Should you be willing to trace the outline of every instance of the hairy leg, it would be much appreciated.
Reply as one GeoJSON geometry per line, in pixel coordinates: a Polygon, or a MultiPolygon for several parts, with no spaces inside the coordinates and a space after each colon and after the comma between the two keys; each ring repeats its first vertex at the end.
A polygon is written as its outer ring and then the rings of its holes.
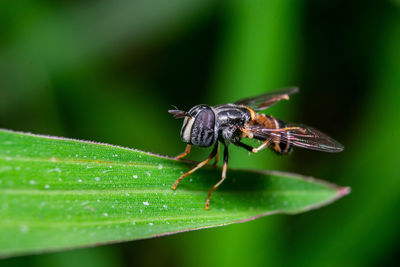
{"type": "Polygon", "coordinates": [[[173,190],[175,190],[178,185],[183,179],[191,174],[197,170],[205,165],[214,158],[217,153],[218,149],[218,142],[214,147],[211,153],[207,159],[197,164],[197,166],[179,177],[175,182],[172,187],[173,190]]]}
{"type": "Polygon", "coordinates": [[[228,152],[228,148],[226,145],[224,148],[224,156],[223,163],[222,176],[219,182],[212,187],[209,192],[206,200],[205,209],[209,209],[210,202],[210,198],[213,191],[226,179],[226,175],[228,164],[228,156],[229,158],[228,152]]]}
{"type": "Polygon", "coordinates": [[[191,149],[191,145],[189,143],[186,147],[185,151],[184,152],[180,154],[175,157],[174,158],[178,160],[179,159],[180,159],[186,156],[190,153],[191,149]]]}

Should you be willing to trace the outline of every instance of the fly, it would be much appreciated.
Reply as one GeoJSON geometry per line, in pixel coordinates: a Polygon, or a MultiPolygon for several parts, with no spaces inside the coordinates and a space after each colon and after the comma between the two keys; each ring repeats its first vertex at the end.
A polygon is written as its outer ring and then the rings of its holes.
{"type": "Polygon", "coordinates": [[[298,92],[298,88],[290,87],[260,95],[255,97],[242,99],[231,104],[226,104],[215,106],[203,105],[205,104],[196,105],[187,112],[177,109],[168,111],[177,119],[184,118],[183,126],[180,133],[182,140],[188,144],[184,152],[175,157],[175,159],[181,159],[189,154],[192,146],[205,147],[213,146],[213,150],[207,159],[197,164],[197,166],[180,176],[173,185],[172,189],[176,189],[178,185],[183,179],[208,163],[214,158],[216,162],[218,158],[219,142],[224,146],[222,174],[221,179],[210,189],[206,200],[205,209],[209,209],[211,193],[226,179],[226,174],[228,166],[228,147],[230,143],[241,147],[252,153],[256,153],[264,148],[268,148],[279,154],[287,154],[291,151],[293,147],[299,147],[326,152],[341,152],[344,148],[342,145],[325,134],[311,127],[300,124],[289,124],[272,116],[257,113],[268,108],[282,100],[289,100],[290,95],[298,92]],[[240,141],[244,138],[256,139],[262,142],[258,147],[253,147],[240,141]]]}

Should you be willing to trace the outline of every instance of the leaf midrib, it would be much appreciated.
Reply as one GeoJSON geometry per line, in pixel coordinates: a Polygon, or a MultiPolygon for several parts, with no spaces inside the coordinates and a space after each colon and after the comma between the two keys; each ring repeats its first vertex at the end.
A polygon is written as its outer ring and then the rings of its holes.
{"type": "MultiPolygon", "coordinates": [[[[14,195],[23,194],[30,195],[41,194],[58,195],[62,194],[67,195],[75,195],[73,194],[81,195],[105,193],[109,192],[112,193],[118,192],[122,195],[128,192],[134,194],[147,194],[158,193],[162,194],[167,193],[167,194],[184,193],[192,194],[193,193],[200,194],[204,194],[207,190],[195,189],[177,189],[180,191],[172,191],[172,189],[167,192],[167,190],[161,190],[157,189],[151,190],[146,189],[146,190],[117,189],[96,189],[78,190],[70,189],[72,190],[49,189],[16,189],[0,188],[0,192],[4,192],[6,194],[16,194],[14,195]]],[[[314,189],[309,190],[277,189],[272,189],[267,191],[264,189],[257,190],[245,190],[225,191],[221,190],[217,192],[220,194],[232,194],[233,191],[236,196],[237,191],[238,192],[245,194],[264,192],[262,194],[278,193],[281,194],[290,194],[295,193],[299,194],[311,192],[330,192],[335,193],[328,189],[322,189],[318,190],[314,189]]]]}

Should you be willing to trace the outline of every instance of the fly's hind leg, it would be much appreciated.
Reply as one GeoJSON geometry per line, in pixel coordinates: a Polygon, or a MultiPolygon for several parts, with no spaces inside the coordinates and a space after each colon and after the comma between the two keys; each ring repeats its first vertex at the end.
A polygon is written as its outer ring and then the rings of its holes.
{"type": "Polygon", "coordinates": [[[191,150],[191,146],[189,143],[186,147],[186,148],[184,152],[180,154],[175,157],[173,158],[177,160],[181,159],[189,154],[191,150]]]}
{"type": "Polygon", "coordinates": [[[253,152],[253,148],[254,150],[255,148],[251,146],[246,144],[239,141],[240,142],[233,143],[236,145],[245,149],[249,152],[253,152]]]}
{"type": "Polygon", "coordinates": [[[189,171],[180,176],[175,182],[172,187],[173,190],[175,190],[180,182],[186,177],[205,165],[214,158],[217,153],[218,149],[218,142],[214,147],[209,157],[205,160],[197,164],[197,166],[189,171]]]}
{"type": "Polygon", "coordinates": [[[234,143],[234,144],[243,148],[252,153],[256,153],[261,150],[263,149],[270,144],[271,140],[272,139],[268,139],[264,141],[259,147],[255,148],[251,146],[241,142],[234,143]]]}
{"type": "Polygon", "coordinates": [[[268,146],[271,142],[271,139],[268,139],[264,141],[259,147],[255,148],[252,149],[252,152],[255,153],[256,153],[261,150],[268,146]]]}
{"type": "Polygon", "coordinates": [[[207,211],[209,208],[210,202],[210,198],[213,191],[226,179],[226,175],[228,164],[228,148],[226,145],[224,148],[224,155],[222,172],[222,176],[219,182],[212,187],[209,191],[206,201],[205,208],[207,211]]]}

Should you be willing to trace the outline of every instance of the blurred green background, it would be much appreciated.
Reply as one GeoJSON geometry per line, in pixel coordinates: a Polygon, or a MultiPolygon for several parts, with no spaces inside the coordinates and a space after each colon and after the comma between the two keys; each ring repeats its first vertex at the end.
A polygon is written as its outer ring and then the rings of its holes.
{"type": "MultiPolygon", "coordinates": [[[[302,122],[322,130],[345,145],[345,152],[333,154],[296,149],[290,156],[280,157],[267,150],[249,157],[246,151],[231,147],[230,167],[283,170],[312,176],[352,187],[352,193],[336,203],[318,210],[295,216],[273,216],[246,223],[147,240],[47,254],[0,260],[0,266],[129,266],[149,264],[171,266],[369,266],[397,264],[400,245],[400,163],[398,154],[400,150],[400,1],[344,1],[244,0],[240,1],[182,0],[158,1],[135,0],[35,1],[20,0],[0,2],[0,127],[10,129],[111,143],[168,155],[176,155],[185,149],[178,135],[182,121],[175,120],[166,111],[173,105],[186,110],[199,103],[218,104],[232,101],[281,87],[296,85],[301,88],[300,93],[266,112],[289,122],[302,122]]],[[[209,150],[195,148],[190,158],[200,160],[208,154],[209,150]]]]}

